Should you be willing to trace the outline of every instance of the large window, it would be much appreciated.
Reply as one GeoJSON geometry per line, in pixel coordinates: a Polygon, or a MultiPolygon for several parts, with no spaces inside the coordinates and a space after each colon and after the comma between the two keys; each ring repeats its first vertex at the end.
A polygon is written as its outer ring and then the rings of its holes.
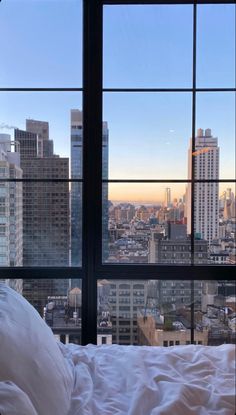
{"type": "Polygon", "coordinates": [[[0,277],[23,292],[63,341],[132,344],[144,344],[168,346],[182,344],[216,344],[235,341],[235,286],[233,282],[236,247],[235,111],[235,4],[225,4],[168,4],[164,2],[132,1],[72,0],[14,1],[0,2],[0,29],[2,49],[0,72],[0,158],[0,277]],[[76,327],[71,335],[67,329],[74,321],[76,327]]]}

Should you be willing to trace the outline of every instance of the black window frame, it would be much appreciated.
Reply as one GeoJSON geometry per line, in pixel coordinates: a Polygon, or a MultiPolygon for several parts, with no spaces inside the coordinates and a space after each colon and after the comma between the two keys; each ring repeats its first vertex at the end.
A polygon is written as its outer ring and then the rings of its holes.
{"type": "MultiPolygon", "coordinates": [[[[194,265],[193,259],[194,253],[194,236],[192,219],[191,245],[191,265],[177,265],[141,264],[137,265],[121,264],[108,264],[102,262],[102,186],[104,182],[114,182],[114,180],[102,180],[102,93],[113,89],[103,88],[103,53],[103,5],[135,5],[139,4],[148,5],[160,4],[165,5],[188,4],[193,5],[193,61],[192,88],[182,88],[192,93],[192,126],[193,148],[195,138],[196,92],[236,92],[236,88],[196,88],[196,47],[197,5],[204,4],[234,4],[234,0],[224,2],[216,0],[206,1],[146,1],[122,0],[118,1],[106,0],[83,0],[83,83],[82,88],[0,88],[0,92],[60,92],[67,91],[83,92],[83,135],[84,139],[83,152],[83,180],[46,179],[38,181],[61,182],[65,181],[83,183],[83,213],[82,226],[83,230],[82,245],[82,267],[0,267],[0,278],[14,278],[33,279],[50,278],[82,278],[82,344],[97,343],[97,281],[102,278],[125,280],[191,280],[192,317],[191,322],[191,343],[194,343],[194,280],[227,280],[234,281],[235,265],[194,265]]],[[[177,92],[181,89],[165,88],[128,88],[120,89],[114,89],[121,92],[177,92]]],[[[117,180],[117,182],[139,182],[143,183],[154,182],[181,182],[185,183],[189,180],[117,180]]],[[[192,169],[192,217],[194,210],[194,169],[192,169]]],[[[221,179],[212,182],[235,182],[235,180],[221,179]]],[[[26,181],[31,179],[17,179],[21,181],[26,181]]],[[[6,181],[17,181],[10,179],[6,181]]]]}

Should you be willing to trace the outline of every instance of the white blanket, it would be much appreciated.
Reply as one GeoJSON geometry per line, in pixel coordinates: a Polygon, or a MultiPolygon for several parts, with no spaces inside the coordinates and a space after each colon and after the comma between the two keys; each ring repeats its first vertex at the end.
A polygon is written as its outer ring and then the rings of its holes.
{"type": "Polygon", "coordinates": [[[69,415],[222,415],[235,415],[235,345],[224,345],[216,347],[198,346],[178,346],[166,348],[159,347],[109,346],[97,346],[89,345],[85,347],[70,344],[66,346],[60,345],[63,354],[70,363],[74,378],[74,387],[69,415]]]}

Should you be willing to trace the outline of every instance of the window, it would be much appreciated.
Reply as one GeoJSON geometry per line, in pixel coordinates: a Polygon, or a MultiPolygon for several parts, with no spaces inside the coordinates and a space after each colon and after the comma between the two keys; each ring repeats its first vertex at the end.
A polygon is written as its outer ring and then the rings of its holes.
{"type": "Polygon", "coordinates": [[[107,342],[106,339],[107,341],[106,337],[102,336],[102,344],[107,344],[107,342]]]}
{"type": "MultiPolygon", "coordinates": [[[[161,344],[177,343],[171,332],[181,335],[181,344],[197,342],[207,343],[203,322],[215,311],[210,306],[213,300],[218,312],[216,317],[225,329],[217,341],[234,341],[226,332],[232,332],[231,313],[234,295],[233,274],[235,262],[235,159],[235,4],[158,4],[103,1],[61,0],[58,8],[57,1],[45,0],[34,2],[20,0],[16,2],[0,2],[0,33],[2,41],[2,57],[0,67],[0,126],[1,130],[0,195],[5,199],[0,218],[1,256],[0,278],[6,278],[6,268],[12,283],[24,279],[25,290],[31,287],[32,303],[52,280],[58,282],[50,287],[52,297],[67,295],[68,288],[82,290],[81,316],[82,320],[81,343],[96,342],[96,333],[112,341],[139,344],[150,324],[154,324],[153,314],[158,316],[156,330],[161,344]],[[9,152],[21,154],[22,164],[9,167],[9,152]],[[130,330],[119,335],[119,327],[130,330]],[[223,259],[214,262],[215,252],[223,259]],[[40,25],[43,20],[45,28],[43,35],[40,25]],[[186,284],[179,293],[179,283],[186,284]],[[220,251],[227,251],[227,259],[220,251]],[[170,284],[175,281],[175,291],[170,284]],[[162,338],[163,331],[168,340],[162,338]]],[[[207,337],[212,343],[216,337],[213,326],[207,337]]]]}

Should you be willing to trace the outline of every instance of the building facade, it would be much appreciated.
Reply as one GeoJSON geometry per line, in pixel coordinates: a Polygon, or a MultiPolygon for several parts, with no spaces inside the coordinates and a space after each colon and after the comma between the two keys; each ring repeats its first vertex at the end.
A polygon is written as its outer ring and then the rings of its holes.
{"type": "MultiPolygon", "coordinates": [[[[49,142],[48,133],[49,130],[48,123],[35,120],[27,120],[26,125],[32,131],[15,130],[15,139],[19,144],[21,163],[21,168],[23,172],[23,179],[35,179],[36,181],[27,181],[23,182],[23,266],[69,266],[70,234],[69,189],[69,182],[61,182],[56,179],[69,179],[69,158],[60,158],[48,150],[53,146],[44,146],[44,143],[49,142]],[[41,147],[38,145],[41,139],[41,147]]],[[[24,295],[35,307],[42,314],[48,295],[62,294],[66,293],[68,282],[61,280],[51,280],[49,275],[49,280],[30,280],[24,281],[24,295]]]]}
{"type": "MultiPolygon", "coordinates": [[[[208,241],[209,246],[213,240],[219,238],[219,183],[211,182],[195,183],[194,194],[194,231],[197,236],[207,241],[208,241]]],[[[197,180],[214,180],[219,179],[219,153],[218,138],[212,136],[211,129],[206,129],[204,133],[203,129],[198,129],[196,138],[195,138],[194,165],[194,178],[197,180]]],[[[187,191],[187,218],[188,234],[191,234],[191,187],[189,184],[187,191]]],[[[190,140],[190,146],[188,156],[188,178],[191,179],[192,173],[192,140],[190,140]]]]}
{"type": "Polygon", "coordinates": [[[0,134],[0,179],[3,179],[0,183],[0,266],[23,266],[23,213],[22,182],[6,181],[4,179],[21,179],[22,177],[22,170],[20,166],[20,158],[19,147],[16,142],[11,142],[11,136],[7,134],[0,134]]]}
{"type": "MultiPolygon", "coordinates": [[[[81,265],[82,259],[81,251],[82,253],[82,184],[80,183],[72,182],[71,187],[71,266],[77,266],[81,265]]],[[[82,179],[83,173],[83,114],[81,110],[77,109],[71,109],[71,116],[71,179],[82,179]]],[[[108,241],[109,237],[108,232],[109,208],[108,199],[108,184],[103,182],[102,195],[102,209],[103,207],[102,224],[103,256],[104,262],[108,257],[108,241]]],[[[103,164],[103,171],[102,176],[106,181],[108,178],[108,145],[109,131],[107,122],[103,122],[102,150],[103,164]]]]}

